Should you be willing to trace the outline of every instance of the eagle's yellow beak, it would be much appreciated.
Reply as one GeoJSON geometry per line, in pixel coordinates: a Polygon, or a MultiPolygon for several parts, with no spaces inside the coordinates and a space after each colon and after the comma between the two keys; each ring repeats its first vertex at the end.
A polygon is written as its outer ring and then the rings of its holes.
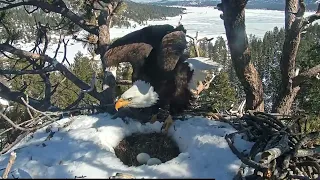
{"type": "Polygon", "coordinates": [[[115,107],[115,109],[118,111],[119,108],[127,106],[130,102],[130,101],[125,100],[121,98],[116,102],[115,107]]]}

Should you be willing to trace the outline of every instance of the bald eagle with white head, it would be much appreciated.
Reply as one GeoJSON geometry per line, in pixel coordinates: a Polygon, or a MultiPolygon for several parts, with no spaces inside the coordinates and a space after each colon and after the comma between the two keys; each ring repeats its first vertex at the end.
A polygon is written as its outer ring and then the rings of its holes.
{"type": "Polygon", "coordinates": [[[166,110],[169,115],[167,116],[163,127],[166,134],[170,126],[173,122],[171,115],[179,114],[189,106],[199,82],[204,81],[208,73],[213,70],[221,71],[221,65],[207,58],[199,57],[193,58],[189,58],[184,52],[187,47],[186,32],[182,25],[175,28],[170,25],[156,25],[146,27],[118,39],[109,46],[103,58],[108,67],[115,66],[122,62],[129,62],[133,67],[132,79],[133,85],[128,90],[124,92],[115,104],[115,109],[117,110],[122,107],[139,108],[152,108],[152,115],[151,122],[156,121],[159,109],[166,110]]]}

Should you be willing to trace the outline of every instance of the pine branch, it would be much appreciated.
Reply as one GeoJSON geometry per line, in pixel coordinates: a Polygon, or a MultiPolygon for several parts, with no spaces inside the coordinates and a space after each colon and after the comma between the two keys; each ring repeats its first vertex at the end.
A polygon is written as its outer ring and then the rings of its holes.
{"type": "MultiPolygon", "coordinates": [[[[5,84],[0,83],[0,96],[8,100],[13,101],[18,103],[23,104],[23,101],[19,98],[22,97],[26,98],[26,95],[21,91],[11,91],[11,89],[4,85],[5,84]]],[[[38,109],[41,109],[42,103],[41,101],[31,98],[30,99],[30,105],[38,109]]]]}
{"type": "MultiPolygon", "coordinates": [[[[77,86],[81,89],[90,89],[90,86],[81,80],[66,68],[63,64],[58,62],[57,60],[50,57],[46,55],[42,55],[18,49],[8,44],[0,44],[0,50],[6,51],[18,56],[21,58],[30,58],[36,60],[41,60],[45,62],[47,62],[53,65],[53,67],[57,69],[59,71],[67,78],[71,81],[77,86]]],[[[90,94],[90,95],[98,100],[102,100],[103,97],[95,89],[87,93],[90,94]]]]}
{"type": "Polygon", "coordinates": [[[6,70],[4,69],[0,69],[0,73],[1,75],[6,74],[24,75],[25,74],[41,74],[50,72],[55,71],[56,71],[56,68],[52,67],[48,67],[43,69],[27,70],[16,70],[10,69],[6,70]]]}
{"type": "MultiPolygon", "coordinates": [[[[65,6],[59,6],[52,4],[48,3],[47,1],[35,0],[27,0],[29,1],[24,1],[16,3],[11,3],[8,5],[0,8],[0,11],[2,11],[14,8],[21,6],[28,6],[26,5],[38,7],[45,11],[46,12],[54,12],[60,14],[65,17],[72,21],[74,23],[78,25],[83,29],[92,34],[98,35],[98,28],[95,26],[89,26],[84,19],[77,15],[65,6]]],[[[64,5],[64,3],[62,0],[61,1],[64,5]]]]}

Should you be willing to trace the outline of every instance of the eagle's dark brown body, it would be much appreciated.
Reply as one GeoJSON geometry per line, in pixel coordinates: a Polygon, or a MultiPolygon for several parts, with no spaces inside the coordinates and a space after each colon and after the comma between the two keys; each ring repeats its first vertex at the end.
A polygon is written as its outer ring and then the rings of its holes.
{"type": "Polygon", "coordinates": [[[168,109],[172,115],[181,112],[189,106],[192,95],[188,87],[188,83],[192,76],[193,72],[185,61],[188,57],[183,53],[187,45],[185,31],[182,26],[175,28],[170,25],[158,25],[156,26],[150,26],[134,32],[116,40],[108,49],[104,57],[107,66],[115,66],[122,62],[130,62],[133,68],[132,81],[141,80],[148,82],[152,85],[159,96],[159,102],[152,107],[155,111],[159,108],[168,109]]]}

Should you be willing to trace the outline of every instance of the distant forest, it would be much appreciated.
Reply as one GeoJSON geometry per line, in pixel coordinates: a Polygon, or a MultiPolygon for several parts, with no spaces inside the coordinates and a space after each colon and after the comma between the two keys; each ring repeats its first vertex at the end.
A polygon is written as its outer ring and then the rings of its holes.
{"type": "MultiPolygon", "coordinates": [[[[246,7],[248,9],[260,9],[277,10],[284,10],[285,6],[284,2],[275,3],[259,2],[251,2],[251,4],[249,0],[249,2],[246,7]]],[[[307,11],[313,11],[317,10],[317,4],[311,3],[307,4],[306,5],[307,11]]]]}
{"type": "Polygon", "coordinates": [[[131,25],[128,20],[132,20],[140,24],[146,25],[147,21],[152,20],[164,20],[168,17],[172,17],[177,16],[184,13],[185,8],[175,7],[170,7],[151,4],[147,4],[137,3],[130,1],[126,1],[127,7],[123,15],[125,18],[120,20],[120,21],[116,19],[114,25],[120,26],[130,27],[131,25]]]}
{"type": "MultiPolygon", "coordinates": [[[[215,6],[222,1],[214,1],[208,0],[206,1],[200,1],[196,3],[195,3],[191,1],[167,1],[151,2],[150,4],[156,5],[171,6],[189,6],[196,7],[215,6]]],[[[246,9],[259,9],[278,10],[284,10],[285,5],[284,2],[285,1],[279,1],[275,0],[272,2],[268,1],[257,0],[253,1],[249,1],[246,7],[246,9]]],[[[317,4],[316,4],[311,1],[305,1],[307,9],[307,11],[313,11],[317,10],[317,4]]]]}

